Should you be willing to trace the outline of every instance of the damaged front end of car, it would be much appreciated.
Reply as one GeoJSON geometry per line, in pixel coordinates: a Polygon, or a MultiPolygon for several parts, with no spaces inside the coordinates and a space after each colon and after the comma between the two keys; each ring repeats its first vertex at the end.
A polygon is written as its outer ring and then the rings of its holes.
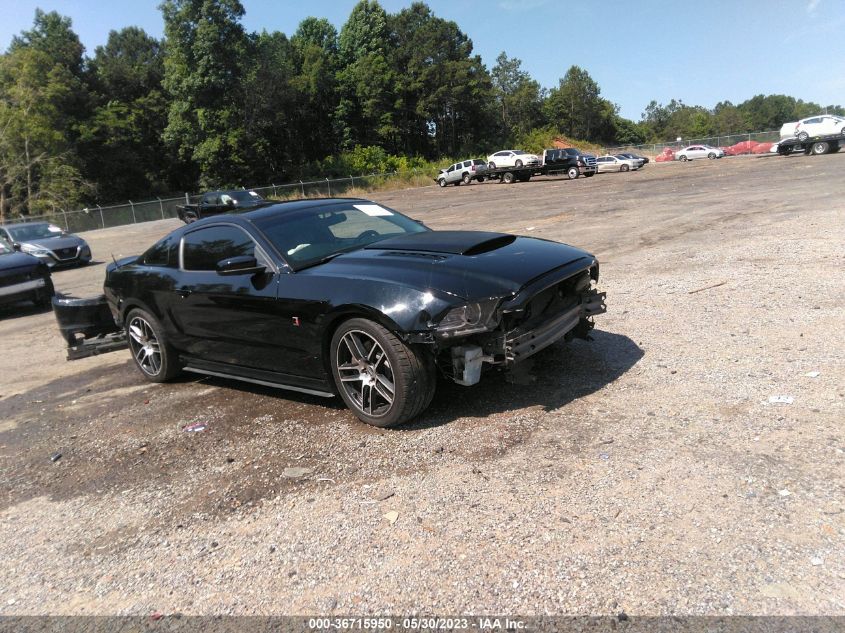
{"type": "Polygon", "coordinates": [[[595,259],[590,264],[574,272],[568,267],[552,272],[529,284],[512,296],[496,298],[473,302],[450,309],[434,326],[435,352],[438,367],[449,378],[458,384],[468,386],[479,383],[484,364],[492,368],[509,369],[561,339],[581,338],[590,341],[589,331],[594,327],[593,317],[606,311],[606,293],[598,291],[599,264],[595,259]]]}

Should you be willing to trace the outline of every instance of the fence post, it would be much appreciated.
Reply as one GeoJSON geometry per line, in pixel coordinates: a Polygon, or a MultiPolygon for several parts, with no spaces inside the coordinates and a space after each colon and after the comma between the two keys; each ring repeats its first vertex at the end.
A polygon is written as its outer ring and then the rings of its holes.
{"type": "Polygon", "coordinates": [[[130,199],[129,202],[131,208],[133,220],[133,224],[136,223],[136,219],[134,207],[134,204],[130,199]]]}
{"type": "Polygon", "coordinates": [[[277,195],[276,185],[274,184],[272,184],[273,189],[274,193],[273,195],[274,197],[275,198],[279,197],[277,195]]]}
{"type": "Polygon", "coordinates": [[[303,182],[300,180],[301,189],[303,198],[305,197],[304,186],[303,182]]]}
{"type": "Polygon", "coordinates": [[[100,215],[102,228],[104,229],[105,227],[103,212],[102,208],[98,203],[98,207],[100,215]]]}
{"type": "Polygon", "coordinates": [[[185,192],[185,200],[186,204],[190,204],[190,198],[188,192],[185,192]]]}
{"type": "Polygon", "coordinates": [[[351,184],[351,188],[354,188],[354,178],[351,174],[350,176],[351,184]]]}
{"type": "Polygon", "coordinates": [[[65,209],[61,209],[62,214],[63,214],[66,231],[70,233],[69,228],[67,217],[67,215],[65,209]]]}
{"type": "Polygon", "coordinates": [[[158,200],[160,204],[160,207],[162,219],[165,219],[163,204],[161,199],[157,197],[158,200]]]}
{"type": "Polygon", "coordinates": [[[327,176],[326,179],[328,192],[328,196],[331,197],[331,191],[330,182],[327,176]]]}

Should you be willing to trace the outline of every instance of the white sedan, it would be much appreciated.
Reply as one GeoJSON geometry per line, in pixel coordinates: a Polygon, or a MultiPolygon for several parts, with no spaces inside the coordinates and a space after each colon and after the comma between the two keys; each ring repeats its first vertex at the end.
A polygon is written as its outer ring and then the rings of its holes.
{"type": "Polygon", "coordinates": [[[503,150],[487,156],[487,160],[488,164],[491,169],[499,167],[512,167],[519,168],[525,166],[540,166],[540,160],[538,156],[521,150],[503,150]]]}
{"type": "Polygon", "coordinates": [[[604,172],[622,172],[633,171],[639,169],[642,163],[638,160],[628,159],[610,155],[607,155],[596,158],[596,163],[599,173],[604,172]]]}
{"type": "Polygon", "coordinates": [[[800,120],[797,123],[794,130],[794,136],[798,138],[802,142],[814,137],[840,134],[845,136],[845,118],[839,116],[829,115],[818,115],[818,116],[800,120]]]}
{"type": "Polygon", "coordinates": [[[724,157],[725,153],[722,149],[713,147],[708,145],[693,145],[685,148],[676,153],[676,160],[685,161],[703,158],[707,158],[711,160],[724,157]]]}

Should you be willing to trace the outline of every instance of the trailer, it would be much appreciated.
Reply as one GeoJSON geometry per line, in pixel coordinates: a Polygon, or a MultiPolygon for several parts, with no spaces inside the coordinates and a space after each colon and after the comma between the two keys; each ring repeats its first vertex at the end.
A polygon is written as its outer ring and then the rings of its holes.
{"type": "Polygon", "coordinates": [[[817,155],[838,152],[840,148],[845,142],[845,135],[838,134],[814,137],[803,140],[796,138],[792,138],[781,140],[778,144],[777,152],[782,156],[788,156],[794,152],[800,150],[807,154],[817,155]]]}

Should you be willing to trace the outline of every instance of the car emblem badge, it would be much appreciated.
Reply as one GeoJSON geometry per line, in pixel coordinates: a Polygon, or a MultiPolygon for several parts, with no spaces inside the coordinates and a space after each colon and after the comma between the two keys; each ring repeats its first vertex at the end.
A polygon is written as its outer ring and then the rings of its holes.
{"type": "Polygon", "coordinates": [[[300,318],[296,316],[295,315],[292,319],[293,326],[297,327],[300,326],[300,318]]]}

